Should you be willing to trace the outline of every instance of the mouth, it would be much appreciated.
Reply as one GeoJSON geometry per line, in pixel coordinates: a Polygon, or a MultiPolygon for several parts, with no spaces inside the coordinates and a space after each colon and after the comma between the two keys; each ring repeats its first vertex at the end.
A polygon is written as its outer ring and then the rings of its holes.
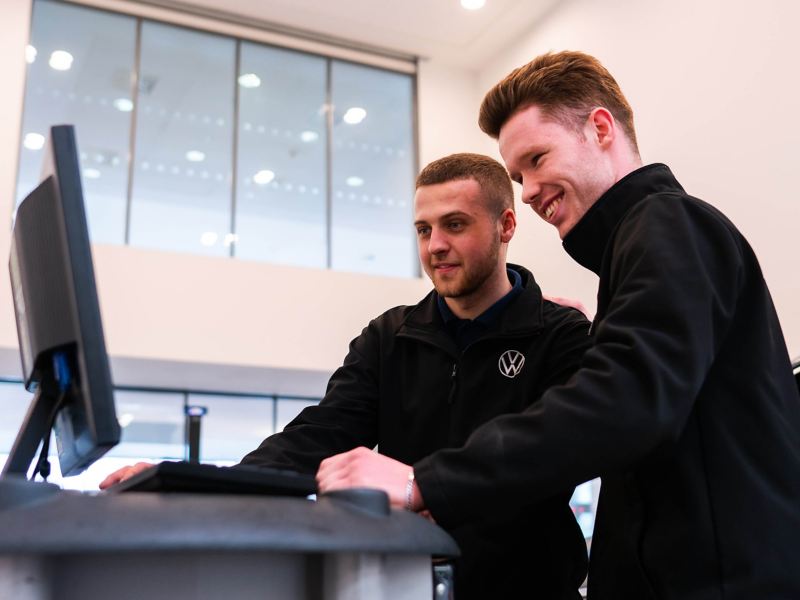
{"type": "Polygon", "coordinates": [[[543,203],[540,207],[539,212],[543,219],[548,222],[552,222],[552,218],[556,213],[558,209],[563,198],[563,192],[554,198],[543,203]]]}
{"type": "Polygon", "coordinates": [[[449,273],[456,269],[459,265],[452,263],[439,263],[431,265],[436,273],[449,273]]]}

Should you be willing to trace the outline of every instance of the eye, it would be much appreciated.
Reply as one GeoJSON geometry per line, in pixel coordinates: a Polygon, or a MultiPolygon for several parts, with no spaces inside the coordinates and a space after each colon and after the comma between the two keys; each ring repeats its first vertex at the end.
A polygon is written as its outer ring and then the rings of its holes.
{"type": "Polygon", "coordinates": [[[461,221],[452,221],[447,224],[447,228],[452,231],[459,231],[463,229],[464,225],[461,221]]]}
{"type": "Polygon", "coordinates": [[[541,159],[544,155],[544,153],[534,155],[531,159],[531,163],[533,167],[539,166],[538,165],[541,159]]]}
{"type": "Polygon", "coordinates": [[[423,237],[429,234],[430,232],[430,227],[426,226],[418,226],[416,229],[418,237],[423,237]]]}

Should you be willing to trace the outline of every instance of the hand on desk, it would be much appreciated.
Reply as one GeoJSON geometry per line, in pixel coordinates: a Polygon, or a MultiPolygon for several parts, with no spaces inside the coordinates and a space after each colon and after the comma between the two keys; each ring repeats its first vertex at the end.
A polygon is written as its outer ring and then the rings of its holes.
{"type": "Polygon", "coordinates": [[[120,468],[109,475],[99,484],[100,490],[105,489],[115,484],[128,479],[149,468],[155,466],[152,464],[144,462],[140,462],[133,465],[120,468]]]}
{"type": "MultiPolygon", "coordinates": [[[[412,467],[363,447],[359,447],[350,451],[333,456],[322,461],[316,476],[318,487],[321,493],[345,488],[364,487],[381,489],[388,494],[391,506],[395,508],[406,508],[406,491],[412,467]]],[[[415,511],[423,509],[423,499],[415,482],[412,483],[411,504],[410,508],[415,511]]]]}

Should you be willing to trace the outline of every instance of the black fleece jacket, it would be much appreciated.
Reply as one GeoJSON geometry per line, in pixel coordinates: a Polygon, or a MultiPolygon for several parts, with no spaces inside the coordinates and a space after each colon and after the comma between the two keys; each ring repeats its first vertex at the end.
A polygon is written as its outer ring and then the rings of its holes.
{"type": "MultiPolygon", "coordinates": [[[[510,264],[521,275],[524,290],[511,300],[489,330],[461,351],[445,329],[434,291],[415,306],[397,306],[373,320],[351,344],[343,365],[332,376],[321,404],[306,409],[280,433],[270,437],[241,463],[315,472],[322,458],[360,446],[377,447],[379,452],[410,465],[441,448],[455,448],[464,444],[476,428],[499,415],[519,412],[534,404],[549,387],[565,382],[575,371],[589,343],[587,321],[578,311],[541,300],[541,291],[528,270],[510,264]]],[[[586,547],[568,503],[574,484],[566,484],[534,499],[520,498],[512,510],[481,511],[478,497],[472,516],[451,527],[445,526],[461,547],[462,555],[456,565],[456,594],[460,600],[512,597],[574,600],[586,572],[586,547]]],[[[504,470],[505,464],[493,464],[479,469],[504,470]]],[[[500,432],[494,443],[502,445],[505,434],[500,432]]]]}

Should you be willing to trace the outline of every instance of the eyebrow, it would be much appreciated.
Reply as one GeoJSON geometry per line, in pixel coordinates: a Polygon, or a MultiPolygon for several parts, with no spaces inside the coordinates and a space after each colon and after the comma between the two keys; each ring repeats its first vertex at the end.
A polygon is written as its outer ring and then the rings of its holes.
{"type": "MultiPolygon", "coordinates": [[[[463,211],[453,211],[440,216],[436,220],[441,221],[449,219],[456,217],[462,217],[470,219],[475,218],[471,215],[463,211]]],[[[421,224],[426,224],[429,222],[425,220],[417,220],[413,223],[416,225],[421,224]]]]}

